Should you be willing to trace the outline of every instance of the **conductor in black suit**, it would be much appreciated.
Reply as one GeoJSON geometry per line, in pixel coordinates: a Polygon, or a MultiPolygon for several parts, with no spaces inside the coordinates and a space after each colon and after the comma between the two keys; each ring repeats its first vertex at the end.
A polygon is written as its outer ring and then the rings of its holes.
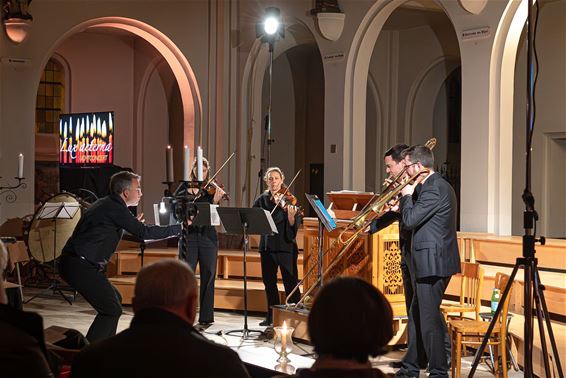
{"type": "Polygon", "coordinates": [[[86,337],[91,342],[111,336],[115,334],[119,318],[122,312],[121,297],[118,291],[110,282],[105,274],[107,264],[114,252],[125,230],[140,240],[161,239],[180,234],[182,225],[173,225],[164,227],[144,225],[142,221],[143,213],[136,218],[129,210],[127,206],[137,206],[141,198],[140,176],[130,172],[124,171],[115,174],[111,177],[109,187],[111,194],[98,200],[84,213],[63,249],[60,264],[60,272],[63,279],[86,299],[97,312],[95,319],[89,329],[86,337]]]}
{"type": "Polygon", "coordinates": [[[402,366],[396,375],[402,377],[419,377],[419,362],[424,359],[419,355],[424,348],[429,364],[429,377],[447,377],[448,363],[445,351],[445,341],[447,337],[447,329],[440,308],[443,295],[452,275],[460,272],[460,260],[456,234],[457,212],[457,202],[454,190],[434,169],[434,159],[432,151],[425,146],[417,145],[403,151],[408,176],[419,175],[415,183],[404,187],[400,201],[401,220],[405,229],[412,231],[412,245],[408,259],[413,287],[413,295],[409,313],[408,334],[408,350],[402,361],[402,366]]]}

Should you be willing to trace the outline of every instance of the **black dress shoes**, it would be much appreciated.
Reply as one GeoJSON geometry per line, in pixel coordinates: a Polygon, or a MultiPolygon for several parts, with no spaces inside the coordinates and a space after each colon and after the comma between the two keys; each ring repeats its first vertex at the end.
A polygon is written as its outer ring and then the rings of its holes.
{"type": "Polygon", "coordinates": [[[267,327],[272,326],[272,320],[266,319],[264,320],[258,324],[260,325],[258,326],[267,327]]]}

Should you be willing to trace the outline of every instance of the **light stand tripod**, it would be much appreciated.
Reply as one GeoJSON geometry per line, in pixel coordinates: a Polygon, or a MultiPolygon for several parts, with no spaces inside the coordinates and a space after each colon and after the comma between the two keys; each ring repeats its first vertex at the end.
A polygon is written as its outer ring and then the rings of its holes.
{"type": "Polygon", "coordinates": [[[500,314],[503,304],[508,296],[519,267],[524,267],[524,361],[523,366],[524,376],[528,378],[533,377],[533,363],[532,359],[533,349],[533,303],[536,308],[536,312],[543,354],[545,373],[547,378],[551,376],[549,356],[545,337],[544,322],[546,325],[559,377],[564,377],[556,343],[544,295],[544,287],[541,283],[537,265],[538,261],[535,255],[535,243],[540,242],[542,246],[546,243],[544,237],[536,238],[536,221],[538,221],[538,215],[534,207],[535,199],[531,192],[531,141],[534,128],[533,73],[533,42],[534,33],[532,15],[533,0],[528,0],[527,39],[527,94],[526,155],[526,185],[522,197],[525,207],[524,216],[523,257],[517,259],[508,283],[500,299],[499,304],[480,347],[477,352],[470,372],[469,377],[473,377],[487,343],[500,314]]]}
{"type": "MultiPolygon", "coordinates": [[[[44,205],[39,215],[39,219],[52,219],[54,225],[53,248],[53,272],[56,276],[58,274],[57,261],[56,257],[57,255],[57,219],[72,219],[77,213],[80,207],[79,202],[59,202],[55,203],[47,202],[44,205]]],[[[38,297],[50,291],[57,293],[72,306],[72,302],[68,295],[64,294],[59,286],[59,282],[55,276],[50,285],[44,290],[25,301],[26,304],[38,297]]]]}

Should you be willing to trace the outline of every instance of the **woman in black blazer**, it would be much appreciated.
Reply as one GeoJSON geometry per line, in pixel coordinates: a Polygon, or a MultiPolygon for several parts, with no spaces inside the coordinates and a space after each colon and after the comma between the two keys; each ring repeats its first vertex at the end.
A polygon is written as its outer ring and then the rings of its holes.
{"type": "MultiPolygon", "coordinates": [[[[199,326],[206,327],[214,322],[214,290],[216,272],[218,249],[218,239],[216,229],[212,226],[196,226],[190,225],[186,230],[185,236],[188,243],[188,250],[185,254],[180,252],[180,258],[188,263],[194,272],[198,262],[200,270],[200,287],[199,326]]],[[[210,194],[205,190],[203,194],[197,198],[195,202],[203,202],[213,204],[218,204],[226,192],[217,187],[214,195],[210,194]]],[[[175,193],[176,196],[186,193],[193,195],[197,195],[200,189],[188,187],[187,183],[182,183],[177,189],[175,193]]],[[[209,177],[209,164],[207,160],[203,158],[203,181],[206,183],[209,177]]],[[[190,181],[197,181],[197,165],[195,160],[191,174],[190,181]]]]}
{"type": "MultiPolygon", "coordinates": [[[[277,272],[280,268],[287,297],[298,283],[298,273],[297,264],[298,248],[296,242],[296,235],[301,223],[301,218],[296,207],[289,205],[284,209],[279,205],[272,214],[273,219],[278,231],[278,234],[262,236],[259,248],[261,259],[262,277],[266,292],[268,307],[268,314],[266,320],[260,323],[261,326],[268,326],[272,324],[272,306],[280,304],[277,284],[277,272]]],[[[279,190],[284,186],[284,173],[277,167],[269,167],[266,172],[264,179],[269,188],[255,200],[253,206],[262,208],[270,212],[275,208],[280,195],[279,190]]],[[[296,303],[301,299],[298,289],[289,302],[296,303]]]]}

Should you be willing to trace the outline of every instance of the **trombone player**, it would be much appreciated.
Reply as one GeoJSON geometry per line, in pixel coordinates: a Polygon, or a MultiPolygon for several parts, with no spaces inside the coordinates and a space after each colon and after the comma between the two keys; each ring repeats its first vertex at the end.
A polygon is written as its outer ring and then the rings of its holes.
{"type": "MultiPolygon", "coordinates": [[[[411,231],[404,228],[402,223],[398,205],[395,205],[380,217],[376,218],[370,225],[367,231],[372,234],[383,229],[396,221],[399,221],[399,246],[401,254],[401,260],[400,264],[402,275],[405,297],[406,313],[409,314],[411,304],[413,295],[413,289],[410,270],[408,261],[411,248],[411,231]]],[[[408,145],[400,143],[393,146],[384,153],[384,164],[388,178],[383,186],[385,186],[389,184],[405,170],[405,160],[402,152],[410,147],[408,145]]],[[[422,343],[418,343],[417,346],[420,350],[418,356],[422,358],[419,361],[419,366],[425,368],[427,363],[422,343]]],[[[393,368],[400,368],[402,363],[395,361],[390,364],[393,368]]]]}
{"type": "Polygon", "coordinates": [[[413,293],[409,312],[408,335],[408,350],[401,363],[401,369],[397,372],[396,377],[418,377],[423,359],[428,360],[430,377],[448,377],[448,359],[446,353],[447,328],[440,307],[443,295],[452,275],[460,272],[460,261],[456,231],[457,203],[454,189],[434,169],[434,157],[432,152],[427,146],[415,145],[402,152],[407,173],[415,182],[405,186],[401,191],[402,196],[399,202],[399,208],[403,229],[411,232],[411,248],[407,250],[405,259],[410,271],[413,293]]]}

